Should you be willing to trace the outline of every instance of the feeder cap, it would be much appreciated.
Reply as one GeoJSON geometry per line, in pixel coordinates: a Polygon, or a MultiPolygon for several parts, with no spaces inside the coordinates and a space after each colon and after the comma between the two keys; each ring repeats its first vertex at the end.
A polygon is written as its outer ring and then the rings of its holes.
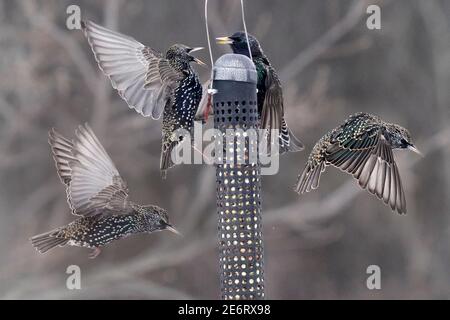
{"type": "Polygon", "coordinates": [[[257,84],[257,74],[255,66],[251,59],[244,55],[238,54],[224,54],[217,60],[214,66],[214,80],[228,80],[242,82],[252,83],[257,84]]]}

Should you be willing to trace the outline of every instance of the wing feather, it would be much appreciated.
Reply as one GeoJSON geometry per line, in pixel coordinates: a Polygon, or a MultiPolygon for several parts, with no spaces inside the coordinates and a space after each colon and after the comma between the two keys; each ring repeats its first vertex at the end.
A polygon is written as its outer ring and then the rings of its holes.
{"type": "Polygon", "coordinates": [[[378,126],[374,126],[371,121],[364,122],[358,114],[353,116],[342,126],[338,129],[336,134],[332,138],[332,143],[327,149],[325,158],[327,163],[333,165],[350,174],[357,180],[360,186],[376,196],[398,213],[406,213],[406,202],[400,176],[391,147],[383,134],[383,130],[378,126]]]}
{"type": "Polygon", "coordinates": [[[160,52],[144,45],[133,38],[111,30],[94,23],[90,20],[82,24],[84,33],[94,54],[96,60],[103,73],[109,78],[114,89],[118,90],[120,97],[126,101],[129,107],[134,109],[140,114],[146,117],[150,116],[154,119],[159,119],[162,113],[167,101],[172,93],[174,82],[178,81],[177,72],[171,68],[167,61],[160,52]]]}
{"type": "Polygon", "coordinates": [[[49,139],[48,141],[51,147],[53,158],[54,159],[58,175],[61,180],[61,182],[67,186],[70,184],[72,171],[69,162],[75,160],[72,152],[73,148],[73,142],[65,138],[53,129],[49,133],[49,139]]]}
{"type": "Polygon", "coordinates": [[[76,132],[77,139],[72,142],[65,138],[54,130],[50,131],[49,136],[49,140],[56,165],[58,174],[65,185],[69,204],[74,215],[89,216],[108,213],[123,213],[131,211],[131,205],[129,199],[128,189],[126,183],[121,177],[113,162],[89,126],[87,125],[80,126],[76,132]]]}

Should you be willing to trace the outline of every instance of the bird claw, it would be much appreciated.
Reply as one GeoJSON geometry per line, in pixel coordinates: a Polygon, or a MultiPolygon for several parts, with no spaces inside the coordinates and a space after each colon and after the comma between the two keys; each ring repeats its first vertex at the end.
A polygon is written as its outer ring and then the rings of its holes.
{"type": "Polygon", "coordinates": [[[97,247],[89,254],[89,259],[94,259],[101,253],[101,249],[97,247]]]}

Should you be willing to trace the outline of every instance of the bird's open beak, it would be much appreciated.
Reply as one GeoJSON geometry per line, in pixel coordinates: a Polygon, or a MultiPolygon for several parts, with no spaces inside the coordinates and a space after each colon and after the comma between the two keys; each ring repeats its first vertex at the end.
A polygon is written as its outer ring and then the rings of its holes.
{"type": "Polygon", "coordinates": [[[412,145],[408,145],[407,149],[408,149],[418,154],[423,157],[424,157],[423,153],[418,150],[415,146],[411,144],[412,145]]]}
{"type": "Polygon", "coordinates": [[[227,37],[220,37],[216,38],[216,42],[217,44],[221,44],[223,45],[227,44],[229,45],[234,43],[233,39],[229,38],[231,37],[225,36],[227,37]]]}
{"type": "Polygon", "coordinates": [[[203,47],[196,47],[191,49],[190,48],[189,53],[191,53],[202,50],[205,48],[203,47]]]}
{"type": "Polygon", "coordinates": [[[201,66],[206,67],[207,67],[207,64],[200,60],[200,59],[193,57],[194,60],[193,61],[201,66]]]}
{"type": "MultiPolygon", "coordinates": [[[[193,62],[194,62],[200,65],[205,67],[207,66],[204,62],[199,59],[195,57],[191,56],[193,60],[193,62]]],[[[189,55],[194,52],[199,51],[204,49],[204,47],[194,47],[196,48],[192,48],[188,50],[189,55]]]]}
{"type": "Polygon", "coordinates": [[[180,236],[182,236],[182,234],[176,229],[172,226],[171,225],[167,225],[165,229],[176,234],[180,236]]]}

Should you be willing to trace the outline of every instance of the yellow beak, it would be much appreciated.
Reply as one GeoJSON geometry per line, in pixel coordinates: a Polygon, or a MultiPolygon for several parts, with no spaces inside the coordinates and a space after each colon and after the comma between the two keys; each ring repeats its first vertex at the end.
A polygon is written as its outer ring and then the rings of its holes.
{"type": "Polygon", "coordinates": [[[220,37],[216,38],[216,43],[218,44],[222,44],[222,45],[226,44],[231,45],[229,44],[233,44],[234,41],[229,37],[227,36],[225,37],[220,37]]]}

